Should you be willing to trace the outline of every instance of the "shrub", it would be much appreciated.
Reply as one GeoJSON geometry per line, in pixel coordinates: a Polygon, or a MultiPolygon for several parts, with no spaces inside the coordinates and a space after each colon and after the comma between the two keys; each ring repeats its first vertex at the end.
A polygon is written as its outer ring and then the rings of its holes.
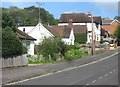
{"type": "Polygon", "coordinates": [[[38,56],[40,55],[44,55],[42,56],[45,57],[46,60],[49,60],[50,58],[55,61],[56,61],[57,57],[57,54],[61,54],[59,55],[64,56],[65,54],[66,51],[67,53],[66,45],[62,42],[60,37],[49,37],[51,38],[46,38],[42,41],[43,42],[39,44],[37,48],[38,56]]]}
{"type": "Polygon", "coordinates": [[[71,60],[82,56],[82,54],[80,50],[76,50],[72,49],[68,51],[65,56],[65,60],[71,60]]]}
{"type": "Polygon", "coordinates": [[[5,58],[12,57],[16,56],[21,55],[24,53],[26,53],[26,49],[27,48],[23,47],[22,43],[16,35],[12,30],[13,29],[7,28],[5,29],[3,29],[2,34],[2,57],[5,58]]]}
{"type": "Polygon", "coordinates": [[[80,49],[80,44],[76,42],[75,43],[74,45],[67,45],[67,50],[76,49],[76,50],[80,49]]]}
{"type": "Polygon", "coordinates": [[[72,49],[68,51],[67,52],[65,56],[65,60],[70,60],[82,57],[88,54],[86,51],[76,50],[72,49]]]}

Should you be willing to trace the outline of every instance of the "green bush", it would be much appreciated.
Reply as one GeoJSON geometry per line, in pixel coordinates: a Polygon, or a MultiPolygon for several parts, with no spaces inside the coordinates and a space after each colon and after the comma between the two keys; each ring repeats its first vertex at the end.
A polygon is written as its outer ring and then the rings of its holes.
{"type": "Polygon", "coordinates": [[[82,56],[82,54],[80,50],[76,50],[72,49],[68,51],[65,56],[65,60],[71,60],[82,56]]]}
{"type": "Polygon", "coordinates": [[[39,57],[39,55],[43,55],[43,58],[44,56],[46,60],[49,60],[50,58],[55,61],[56,61],[57,57],[57,54],[61,54],[59,55],[63,56],[66,54],[64,53],[68,51],[67,50],[66,45],[62,42],[60,37],[53,37],[55,38],[51,37],[50,38],[46,38],[42,41],[43,42],[39,44],[37,48],[37,53],[39,57]]]}
{"type": "Polygon", "coordinates": [[[5,29],[3,29],[2,34],[2,57],[5,58],[12,57],[24,54],[25,52],[26,54],[26,49],[22,44],[22,43],[16,35],[12,30],[13,29],[7,28],[5,29]]]}
{"type": "Polygon", "coordinates": [[[88,54],[86,51],[76,50],[72,49],[68,51],[67,52],[65,56],[65,60],[71,60],[85,56],[88,54]]]}
{"type": "Polygon", "coordinates": [[[67,45],[67,50],[76,49],[76,50],[80,49],[80,44],[76,42],[75,43],[74,45],[67,45]]]}

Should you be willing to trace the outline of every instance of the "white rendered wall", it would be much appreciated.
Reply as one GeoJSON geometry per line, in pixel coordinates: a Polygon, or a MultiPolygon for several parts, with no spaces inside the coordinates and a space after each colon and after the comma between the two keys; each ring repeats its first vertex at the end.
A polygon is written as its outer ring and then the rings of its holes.
{"type": "Polygon", "coordinates": [[[28,54],[33,55],[34,55],[34,41],[31,41],[30,43],[30,47],[28,51],[28,54]]]}
{"type": "Polygon", "coordinates": [[[25,28],[25,32],[28,33],[33,29],[36,27],[34,26],[21,26],[17,28],[22,31],[23,31],[24,27],[25,28]]]}
{"type": "Polygon", "coordinates": [[[63,26],[68,25],[68,23],[59,23],[58,26],[63,26]]]}
{"type": "MultiPolygon", "coordinates": [[[[58,26],[62,26],[69,25],[68,23],[59,23],[58,26]]],[[[73,23],[73,25],[86,25],[86,23],[73,23]]]]}

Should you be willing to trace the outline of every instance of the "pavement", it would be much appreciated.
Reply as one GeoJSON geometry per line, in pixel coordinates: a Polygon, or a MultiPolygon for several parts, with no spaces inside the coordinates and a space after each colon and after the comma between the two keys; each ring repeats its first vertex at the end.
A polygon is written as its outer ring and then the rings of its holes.
{"type": "Polygon", "coordinates": [[[43,75],[50,73],[55,72],[66,69],[72,67],[86,64],[94,61],[99,60],[102,58],[109,56],[115,53],[116,52],[118,52],[118,49],[117,49],[113,51],[106,51],[103,53],[91,56],[86,57],[71,61],[66,61],[53,64],[38,65],[32,66],[18,67],[10,68],[6,68],[2,69],[2,84],[4,85],[10,83],[19,81],[30,78],[43,75]]]}

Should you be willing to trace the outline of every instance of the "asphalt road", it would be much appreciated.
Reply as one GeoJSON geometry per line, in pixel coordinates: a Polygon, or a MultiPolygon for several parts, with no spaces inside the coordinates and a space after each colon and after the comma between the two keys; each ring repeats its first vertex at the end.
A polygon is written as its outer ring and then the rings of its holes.
{"type": "MultiPolygon", "coordinates": [[[[118,55],[116,55],[112,57],[98,62],[96,63],[91,64],[86,66],[73,69],[69,70],[68,70],[61,72],[46,76],[30,80],[15,84],[16,85],[118,85],[118,55]]],[[[120,54],[119,55],[120,57],[120,54]]]]}

